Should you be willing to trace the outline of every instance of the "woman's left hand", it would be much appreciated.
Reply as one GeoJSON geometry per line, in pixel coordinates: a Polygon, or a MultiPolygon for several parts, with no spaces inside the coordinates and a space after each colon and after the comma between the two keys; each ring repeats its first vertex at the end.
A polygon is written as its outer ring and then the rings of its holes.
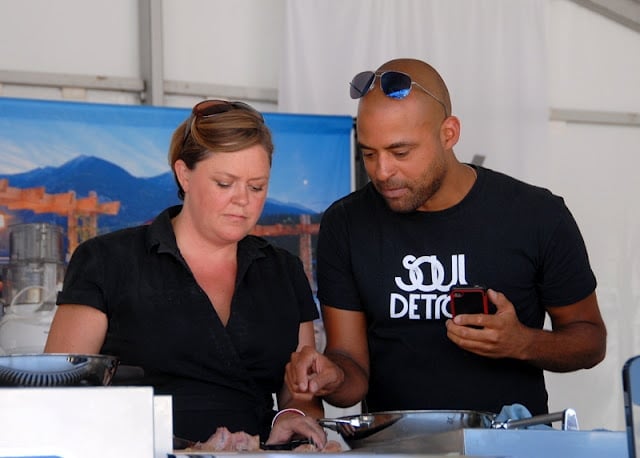
{"type": "Polygon", "coordinates": [[[322,449],[326,445],[327,439],[326,431],[317,423],[316,419],[310,416],[304,416],[296,412],[283,412],[275,421],[266,444],[277,444],[284,443],[296,438],[306,438],[311,440],[318,449],[322,449]]]}

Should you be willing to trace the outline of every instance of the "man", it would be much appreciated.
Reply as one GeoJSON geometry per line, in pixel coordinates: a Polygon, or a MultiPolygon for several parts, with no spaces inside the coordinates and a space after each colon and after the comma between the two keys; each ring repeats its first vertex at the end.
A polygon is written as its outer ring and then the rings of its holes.
{"type": "Polygon", "coordinates": [[[357,137],[370,183],[334,204],[324,213],[318,243],[318,290],[328,342],[323,355],[308,347],[294,354],[287,368],[287,384],[297,396],[319,395],[335,406],[348,407],[364,399],[364,409],[372,412],[405,409],[465,409],[499,412],[502,406],[521,402],[534,415],[548,412],[543,370],[564,372],[593,367],[605,357],[606,332],[595,294],[596,283],[579,229],[561,197],[485,168],[459,163],[453,150],[460,136],[460,122],[452,113],[447,86],[434,68],[419,60],[399,59],[385,63],[375,72],[360,72],[351,83],[351,98],[358,98],[357,137]],[[489,288],[488,297],[496,313],[451,315],[449,292],[456,285],[483,285],[489,288]],[[549,314],[552,330],[543,330],[545,314],[549,314]]]}

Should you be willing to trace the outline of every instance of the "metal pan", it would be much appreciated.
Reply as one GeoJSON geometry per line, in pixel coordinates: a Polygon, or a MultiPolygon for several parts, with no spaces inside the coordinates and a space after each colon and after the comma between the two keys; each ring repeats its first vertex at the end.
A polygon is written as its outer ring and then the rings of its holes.
{"type": "Polygon", "coordinates": [[[117,357],[105,355],[65,354],[16,354],[0,356],[0,386],[29,387],[78,386],[105,386],[110,384],[111,380],[117,369],[119,361],[117,357]]]}
{"type": "Polygon", "coordinates": [[[497,415],[492,413],[467,410],[454,410],[450,411],[434,410],[417,410],[391,411],[348,416],[335,419],[322,419],[319,423],[323,426],[338,432],[351,449],[366,448],[380,449],[383,444],[388,450],[390,445],[399,441],[423,443],[424,439],[442,433],[471,428],[512,429],[520,428],[551,423],[555,421],[562,421],[562,429],[571,430],[579,429],[574,409],[566,409],[565,411],[531,417],[526,419],[502,421],[496,421],[497,415]]]}

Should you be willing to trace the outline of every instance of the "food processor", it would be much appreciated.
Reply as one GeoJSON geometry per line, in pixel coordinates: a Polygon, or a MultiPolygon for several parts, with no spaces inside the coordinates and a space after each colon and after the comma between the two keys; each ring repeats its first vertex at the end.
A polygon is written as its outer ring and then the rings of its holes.
{"type": "Polygon", "coordinates": [[[39,353],[43,351],[52,319],[56,309],[55,302],[57,293],[61,287],[64,271],[63,235],[61,226],[45,223],[26,223],[9,226],[9,263],[3,268],[3,294],[4,302],[2,318],[0,320],[0,354],[39,353]]]}

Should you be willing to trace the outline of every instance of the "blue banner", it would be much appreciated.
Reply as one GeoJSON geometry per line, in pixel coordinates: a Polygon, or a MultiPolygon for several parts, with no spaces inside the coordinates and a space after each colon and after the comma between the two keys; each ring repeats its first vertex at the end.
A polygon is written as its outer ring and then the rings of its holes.
{"type": "MultiPolygon", "coordinates": [[[[119,203],[118,214],[98,213],[97,232],[101,233],[148,222],[167,206],[179,203],[177,191],[167,158],[170,138],[174,130],[190,113],[190,109],[0,98],[0,216],[5,227],[18,223],[43,222],[58,224],[66,230],[69,216],[56,211],[51,196],[66,197],[70,192],[85,204],[93,197],[107,210],[109,203],[119,203]],[[35,200],[31,205],[26,198],[35,200]]],[[[273,133],[275,148],[268,199],[259,225],[270,226],[285,223],[299,223],[301,215],[306,215],[307,224],[317,224],[322,213],[330,203],[350,191],[352,118],[348,116],[332,116],[265,113],[265,120],[273,133]]],[[[6,252],[6,238],[0,229],[0,251],[6,252]]],[[[297,253],[297,237],[287,246],[297,253]]]]}

